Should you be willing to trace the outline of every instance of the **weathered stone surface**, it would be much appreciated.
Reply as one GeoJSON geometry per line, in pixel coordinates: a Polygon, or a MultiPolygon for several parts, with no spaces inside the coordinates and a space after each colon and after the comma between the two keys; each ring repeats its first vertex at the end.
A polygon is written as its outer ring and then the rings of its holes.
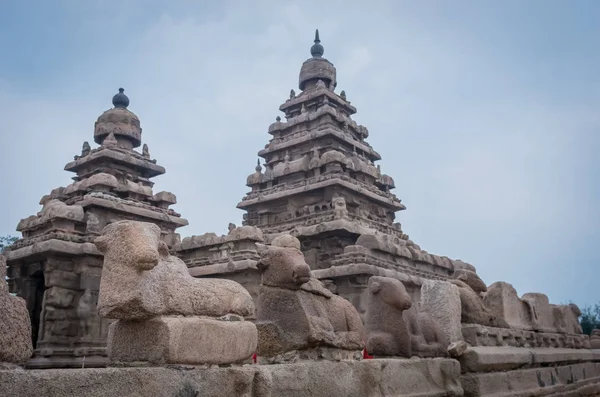
{"type": "Polygon", "coordinates": [[[112,363],[148,362],[154,364],[218,364],[239,363],[251,357],[256,350],[257,344],[257,331],[255,325],[246,321],[227,321],[195,317],[170,317],[163,316],[142,321],[120,320],[113,323],[110,327],[108,339],[108,354],[112,363]]]}
{"type": "Polygon", "coordinates": [[[546,295],[538,293],[528,293],[519,298],[516,291],[512,285],[502,282],[497,282],[490,286],[484,296],[484,302],[486,306],[497,318],[502,319],[512,328],[553,333],[581,334],[582,330],[578,318],[581,314],[580,310],[575,304],[563,305],[551,305],[546,295]]]}
{"type": "Polygon", "coordinates": [[[21,298],[9,294],[8,287],[5,280],[6,274],[6,258],[0,253],[0,363],[4,362],[18,364],[24,364],[27,359],[32,355],[33,351],[31,336],[31,324],[25,301],[21,298]]]}
{"type": "Polygon", "coordinates": [[[409,332],[411,336],[411,346],[412,354],[421,357],[446,357],[449,343],[439,324],[429,313],[423,312],[418,312],[415,306],[404,312],[403,315],[409,326],[409,332]]]}
{"type": "Polygon", "coordinates": [[[141,319],[154,317],[160,315],[203,315],[216,317],[231,313],[246,316],[253,315],[254,305],[249,293],[239,284],[229,280],[211,279],[195,279],[190,276],[184,263],[178,258],[169,255],[167,247],[160,239],[160,230],[155,224],[131,221],[120,221],[109,225],[104,230],[102,236],[96,239],[95,244],[104,254],[104,263],[101,282],[98,309],[100,316],[117,319],[141,319]]]}
{"type": "Polygon", "coordinates": [[[474,291],[478,294],[487,291],[487,286],[475,272],[470,270],[464,269],[456,269],[454,272],[454,278],[462,281],[470,287],[474,291]]]}
{"type": "Polygon", "coordinates": [[[368,298],[365,324],[366,340],[366,348],[369,354],[377,357],[382,356],[412,357],[411,341],[408,325],[404,319],[403,312],[412,306],[412,301],[403,284],[395,279],[375,276],[369,278],[368,291],[368,298]]]}
{"type": "Polygon", "coordinates": [[[521,397],[542,396],[563,397],[600,396],[600,363],[581,363],[550,368],[541,368],[519,369],[504,372],[474,373],[463,374],[460,380],[466,396],[481,397],[487,396],[510,397],[521,397]],[[580,378],[575,374],[580,373],[580,378]]]}
{"type": "Polygon", "coordinates": [[[459,357],[466,352],[469,346],[466,342],[461,340],[456,342],[451,343],[448,347],[448,352],[450,356],[455,358],[459,357]]]}
{"type": "Polygon", "coordinates": [[[45,203],[41,211],[35,216],[31,216],[20,221],[17,227],[17,231],[25,231],[43,224],[49,221],[49,220],[58,218],[76,222],[83,222],[84,216],[84,212],[82,207],[78,205],[68,205],[57,199],[51,199],[45,203]]]}
{"type": "Polygon", "coordinates": [[[429,313],[417,311],[412,305],[412,301],[403,284],[397,279],[373,276],[369,279],[368,290],[368,298],[365,329],[366,333],[366,345],[368,353],[375,356],[395,356],[408,357],[415,356],[426,357],[445,356],[448,343],[447,337],[441,330],[440,326],[429,313]]]}
{"type": "Polygon", "coordinates": [[[488,327],[476,324],[462,324],[462,337],[472,346],[523,347],[529,348],[536,347],[547,347],[576,349],[589,348],[589,342],[586,335],[578,334],[568,334],[548,333],[510,328],[504,328],[488,327]]]}
{"type": "Polygon", "coordinates": [[[504,317],[500,316],[496,313],[489,310],[486,306],[485,302],[478,293],[473,290],[467,283],[462,280],[456,279],[450,281],[459,288],[460,299],[461,303],[461,322],[469,324],[478,324],[495,327],[509,327],[505,320],[504,322],[504,317]]]}
{"type": "Polygon", "coordinates": [[[458,287],[448,282],[440,281],[426,280],[421,287],[421,295],[420,310],[430,314],[440,326],[442,330],[445,334],[448,342],[451,343],[459,341],[463,339],[461,325],[461,304],[460,293],[458,287]]]}
{"type": "Polygon", "coordinates": [[[293,350],[300,350],[317,346],[326,346],[349,350],[360,350],[364,347],[362,340],[363,326],[357,311],[348,301],[331,293],[318,280],[310,278],[310,269],[304,260],[303,255],[287,237],[285,247],[257,245],[261,258],[258,267],[262,272],[257,311],[257,325],[259,332],[259,355],[272,356],[293,350]]]}
{"type": "Polygon", "coordinates": [[[511,370],[527,366],[545,366],[551,364],[557,365],[589,361],[600,362],[600,352],[586,349],[526,348],[502,347],[469,347],[460,358],[462,372],[487,372],[511,370]]]}
{"type": "Polygon", "coordinates": [[[190,397],[194,396],[211,397],[275,397],[279,396],[294,397],[425,397],[462,396],[462,389],[459,383],[460,369],[458,361],[447,359],[381,359],[375,360],[335,362],[327,361],[308,362],[295,364],[202,369],[195,368],[118,368],[71,370],[0,371],[0,395],[7,397],[76,397],[80,396],[93,397],[116,396],[139,397],[190,397]]]}

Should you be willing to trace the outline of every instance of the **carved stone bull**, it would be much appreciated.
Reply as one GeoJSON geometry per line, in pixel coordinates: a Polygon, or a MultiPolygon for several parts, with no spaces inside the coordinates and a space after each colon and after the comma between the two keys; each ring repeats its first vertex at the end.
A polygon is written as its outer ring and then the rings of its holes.
{"type": "Polygon", "coordinates": [[[290,235],[284,235],[275,239],[270,246],[256,244],[261,257],[258,267],[261,272],[261,281],[257,309],[257,327],[259,331],[259,343],[258,352],[259,356],[270,357],[294,350],[303,350],[318,347],[328,347],[352,351],[361,350],[363,346],[362,340],[363,326],[357,311],[349,302],[326,289],[319,280],[311,277],[310,268],[306,263],[298,240],[290,235]]]}
{"type": "Polygon", "coordinates": [[[430,314],[417,312],[416,308],[412,308],[412,301],[403,284],[398,280],[386,277],[372,276],[369,280],[368,290],[369,296],[366,319],[366,346],[368,353],[377,356],[396,356],[407,357],[416,356],[425,357],[446,356],[448,343],[447,338],[430,314]]]}
{"type": "Polygon", "coordinates": [[[247,290],[234,281],[219,279],[198,279],[191,277],[185,264],[178,258],[170,255],[166,244],[160,240],[160,228],[156,225],[147,223],[130,221],[118,221],[105,227],[102,235],[95,240],[95,245],[105,255],[99,294],[98,309],[100,316],[115,319],[143,319],[163,315],[206,316],[217,317],[229,314],[244,316],[252,315],[254,311],[253,301],[247,290]]]}

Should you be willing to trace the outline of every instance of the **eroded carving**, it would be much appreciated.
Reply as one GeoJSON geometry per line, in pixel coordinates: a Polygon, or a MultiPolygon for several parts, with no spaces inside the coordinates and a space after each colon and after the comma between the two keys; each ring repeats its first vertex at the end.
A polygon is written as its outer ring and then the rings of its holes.
{"type": "Polygon", "coordinates": [[[305,261],[297,239],[289,235],[284,235],[275,239],[270,247],[256,243],[261,258],[258,267],[262,274],[257,311],[257,326],[259,330],[259,356],[271,357],[295,350],[306,350],[312,348],[327,347],[353,351],[361,350],[363,346],[361,338],[363,327],[356,309],[346,300],[333,294],[318,281],[310,276],[310,269],[305,261]]]}

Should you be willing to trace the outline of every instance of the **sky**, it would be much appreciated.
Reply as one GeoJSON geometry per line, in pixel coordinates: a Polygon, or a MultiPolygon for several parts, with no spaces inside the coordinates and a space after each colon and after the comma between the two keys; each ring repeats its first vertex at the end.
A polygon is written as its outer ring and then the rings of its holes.
{"type": "Polygon", "coordinates": [[[62,169],[88,140],[93,145],[94,121],[111,106],[111,98],[122,86],[131,101],[129,109],[138,115],[152,157],[168,171],[155,179],[154,191],[168,190],[178,195],[175,207],[191,224],[179,230],[183,237],[207,232],[226,233],[229,221],[240,225],[243,213],[235,207],[247,191],[246,177],[254,171],[258,152],[270,139],[267,131],[293,87],[296,91],[301,63],[309,57],[315,28],[319,29],[325,56],[337,67],[338,93],[343,89],[358,112],[353,119],[369,128],[369,143],[382,155],[381,170],[396,179],[396,194],[408,208],[396,215],[406,234],[426,251],[473,263],[484,282],[507,281],[520,293],[544,292],[553,303],[575,302],[581,306],[600,302],[600,268],[596,254],[599,245],[600,143],[600,1],[517,0],[425,1],[373,0],[368,2],[333,0],[271,1],[113,0],[0,0],[0,163],[4,183],[0,199],[0,235],[13,234],[19,220],[39,211],[39,199],[56,187],[69,185],[71,175],[62,169]]]}

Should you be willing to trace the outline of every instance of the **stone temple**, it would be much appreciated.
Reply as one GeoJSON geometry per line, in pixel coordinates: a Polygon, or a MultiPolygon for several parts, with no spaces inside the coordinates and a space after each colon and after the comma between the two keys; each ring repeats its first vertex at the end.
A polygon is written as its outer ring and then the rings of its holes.
{"type": "Polygon", "coordinates": [[[279,109],[282,113],[268,128],[271,139],[258,153],[259,161],[247,180],[248,192],[236,206],[244,212],[242,225],[229,224],[228,235],[207,234],[180,238],[175,229],[189,223],[168,206],[177,203],[173,192],[154,193],[151,178],[166,172],[150,156],[147,145],[142,146],[140,120],[128,109],[129,99],[122,88],[113,98],[113,108],[100,115],[94,126],[95,149],[84,141],[82,151],[64,169],[75,173],[72,183],[41,198],[42,211],[21,221],[17,227],[23,237],[0,256],[0,267],[6,259],[9,292],[0,284],[0,391],[0,396],[130,395],[135,396],[344,396],[485,396],[508,397],[543,396],[600,396],[600,345],[597,331],[590,337],[582,333],[577,305],[553,305],[543,293],[518,294],[508,282],[483,283],[472,264],[427,252],[409,238],[395,218],[405,207],[394,193],[394,178],[382,172],[377,151],[368,143],[369,130],[351,119],[357,110],[337,86],[336,67],[327,59],[317,31],[308,59],[301,65],[297,92],[293,89],[279,109]]]}
{"type": "Polygon", "coordinates": [[[7,254],[8,272],[10,290],[25,299],[32,320],[34,356],[27,365],[33,368],[81,366],[85,356],[86,366],[106,365],[106,340],[108,329],[107,321],[99,318],[95,311],[102,267],[102,255],[94,246],[93,241],[107,224],[120,220],[137,220],[155,223],[161,228],[164,240],[171,245],[177,244],[179,236],[175,232],[176,228],[187,225],[187,221],[168,206],[177,202],[175,195],[168,192],[153,193],[151,178],[165,173],[165,169],[151,159],[147,145],[143,146],[142,154],[135,151],[141,144],[142,129],[138,117],[127,109],[130,101],[121,88],[112,100],[113,108],[101,114],[94,126],[94,141],[100,146],[94,149],[84,141],[81,153],[65,166],[65,170],[77,174],[70,185],[55,189],[40,200],[41,212],[20,221],[16,230],[22,233],[22,239],[12,246],[7,254]]]}

